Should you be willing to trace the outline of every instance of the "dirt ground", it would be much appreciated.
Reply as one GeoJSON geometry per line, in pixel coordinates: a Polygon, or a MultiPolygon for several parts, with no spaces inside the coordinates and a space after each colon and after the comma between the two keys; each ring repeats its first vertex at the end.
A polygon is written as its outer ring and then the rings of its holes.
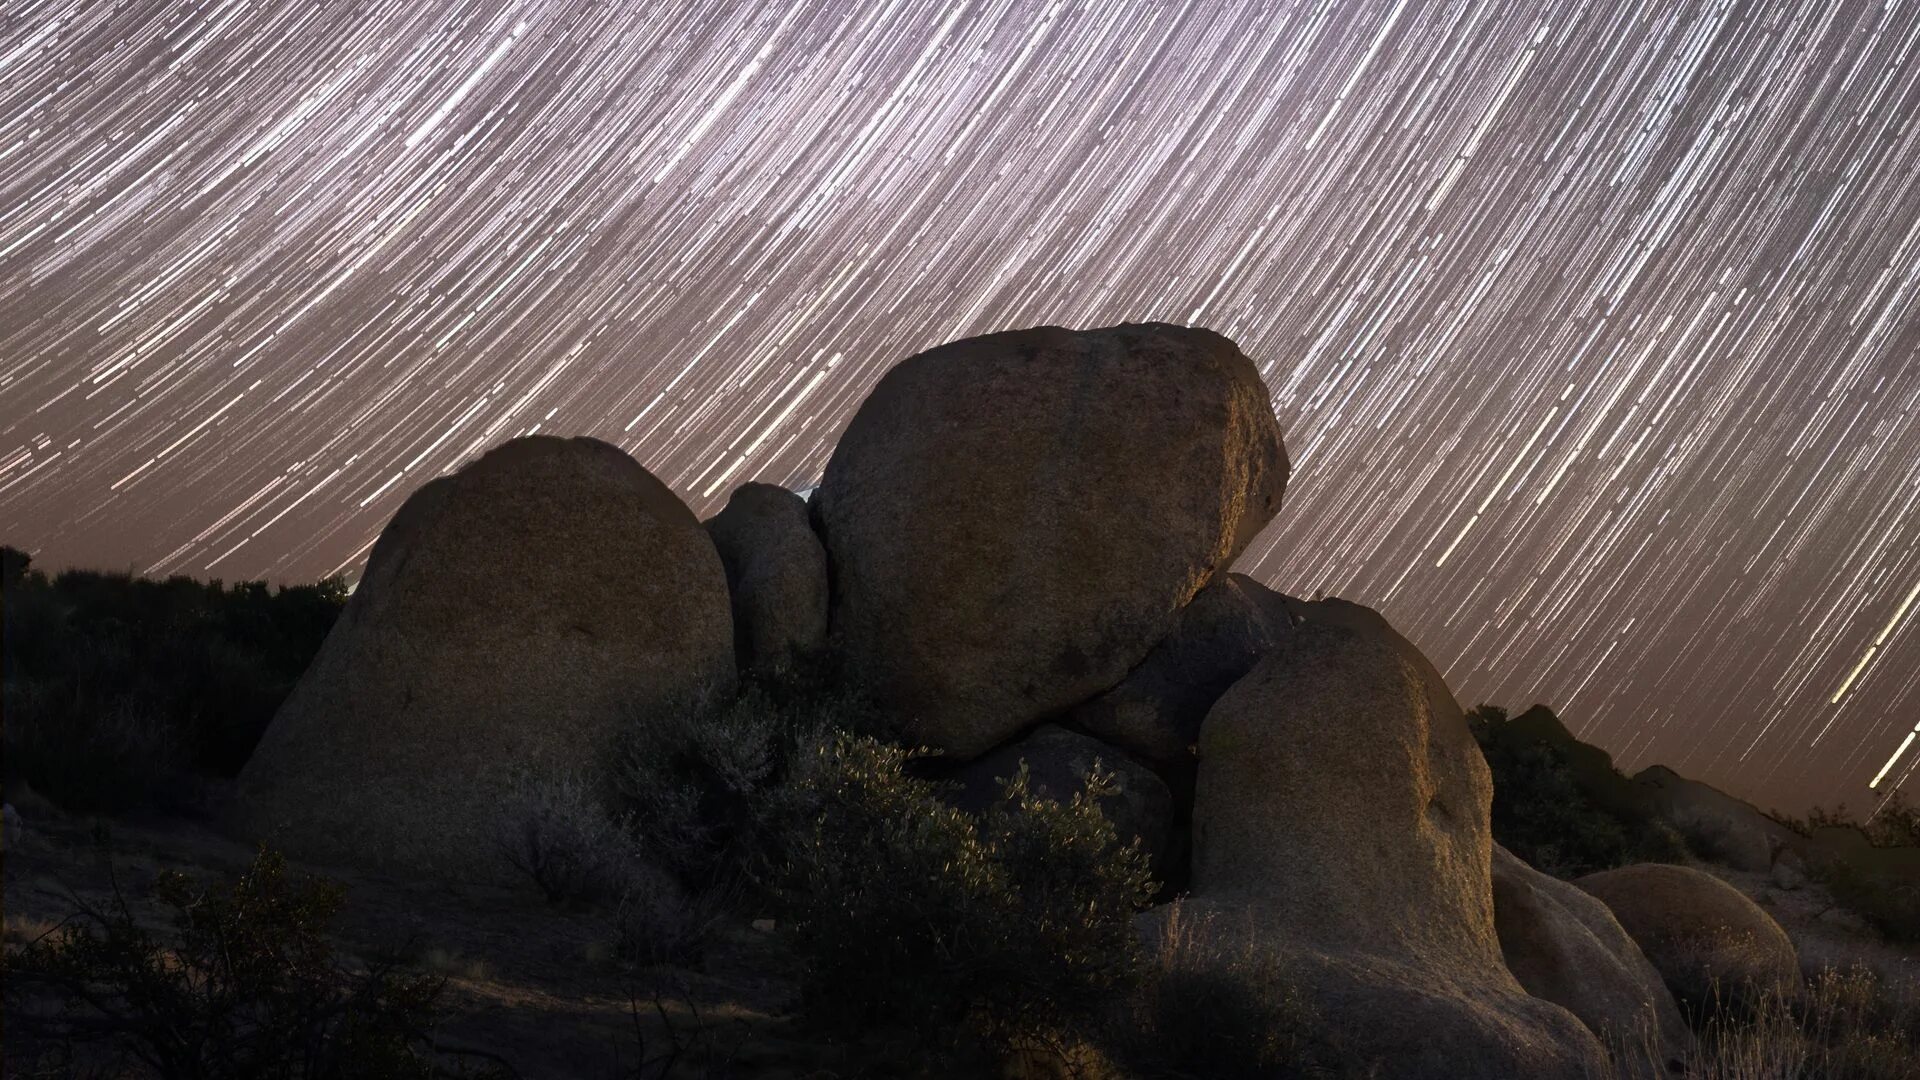
{"type": "Polygon", "coordinates": [[[1772,873],[1744,872],[1706,863],[1699,866],[1742,891],[1781,925],[1797,949],[1803,972],[1811,977],[1829,968],[1844,971],[1860,966],[1872,970],[1884,981],[1895,986],[1920,987],[1920,950],[1892,945],[1846,909],[1837,905],[1828,891],[1798,874],[1777,869],[1772,873]]]}
{"type": "MultiPolygon", "coordinates": [[[[775,935],[749,926],[728,927],[697,968],[633,968],[612,957],[611,912],[548,905],[537,891],[425,883],[289,861],[289,876],[319,875],[346,886],[346,902],[331,935],[343,960],[394,954],[447,977],[439,1036],[446,1043],[498,1055],[529,1080],[653,1078],[678,1051],[671,1076],[839,1076],[829,1049],[789,1041],[793,988],[775,935]]],[[[169,911],[148,897],[155,875],[170,868],[208,879],[230,879],[251,864],[256,851],[200,823],[178,819],[112,822],[102,837],[92,820],[70,817],[36,799],[17,807],[26,826],[18,839],[10,834],[3,862],[5,939],[11,945],[35,938],[77,909],[76,898],[100,909],[112,901],[116,880],[137,920],[166,928],[169,911]]],[[[12,1076],[23,1064],[9,1039],[5,1072],[12,1076]]]]}
{"type": "MultiPolygon", "coordinates": [[[[343,867],[288,862],[292,875],[319,875],[346,886],[346,906],[332,928],[336,947],[346,959],[398,954],[447,978],[439,1036],[444,1042],[498,1056],[529,1080],[650,1080],[671,1077],[826,1078],[872,1074],[850,1052],[800,1038],[790,964],[773,934],[746,924],[726,929],[696,968],[630,968],[611,956],[611,911],[551,906],[533,889],[505,889],[403,880],[343,867]]],[[[168,868],[228,880],[249,866],[256,851],[202,823],[178,819],[112,822],[102,833],[93,820],[68,816],[30,796],[19,807],[25,830],[8,836],[3,860],[5,939],[11,945],[38,937],[76,909],[76,899],[101,908],[111,901],[116,883],[137,917],[157,928],[167,926],[167,910],[147,898],[155,875],[168,868]]],[[[1892,947],[1834,903],[1822,887],[1791,874],[1757,874],[1703,866],[1750,896],[1786,928],[1808,973],[1865,965],[1895,983],[1920,987],[1920,952],[1892,947]]],[[[5,1074],[18,1075],[17,1044],[8,1040],[5,1074]]]]}

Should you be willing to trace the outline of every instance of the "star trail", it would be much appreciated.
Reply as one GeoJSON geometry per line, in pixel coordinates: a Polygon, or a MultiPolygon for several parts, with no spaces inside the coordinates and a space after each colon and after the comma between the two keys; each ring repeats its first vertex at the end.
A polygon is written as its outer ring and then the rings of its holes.
{"type": "Polygon", "coordinates": [[[1241,565],[1282,590],[1343,595],[1379,607],[1437,660],[1465,701],[1546,702],[1629,768],[1660,761],[1770,806],[1870,805],[1920,770],[1920,5],[1907,2],[1303,2],[1050,0],[761,2],[0,0],[0,536],[47,564],[288,581],[356,570],[381,526],[413,488],[505,438],[534,431],[593,434],[626,447],[706,516],[743,480],[812,484],[850,412],[889,364],[937,342],[1010,327],[1157,320],[1205,325],[1232,336],[1263,368],[1296,465],[1286,507],[1241,565]]]}

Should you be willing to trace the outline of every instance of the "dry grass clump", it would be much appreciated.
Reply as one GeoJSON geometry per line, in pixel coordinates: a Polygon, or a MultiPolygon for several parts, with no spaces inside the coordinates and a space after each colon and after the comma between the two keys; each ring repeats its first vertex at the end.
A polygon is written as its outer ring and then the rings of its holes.
{"type": "Polygon", "coordinates": [[[1284,976],[1274,959],[1255,948],[1249,935],[1224,936],[1214,931],[1213,916],[1194,917],[1178,902],[1168,909],[1144,980],[1114,1038],[1116,1056],[1128,1065],[1129,1075],[1200,1080],[1283,1080],[1336,1075],[1315,1035],[1315,1014],[1309,1002],[1284,976]]]}
{"type": "Polygon", "coordinates": [[[1700,1028],[1698,1047],[1686,1062],[1686,1076],[1700,1080],[1912,1080],[1920,1075],[1920,984],[1890,982],[1864,967],[1846,970],[1828,969],[1811,978],[1797,993],[1771,990],[1743,1002],[1727,1004],[1711,1012],[1700,1028]]]}

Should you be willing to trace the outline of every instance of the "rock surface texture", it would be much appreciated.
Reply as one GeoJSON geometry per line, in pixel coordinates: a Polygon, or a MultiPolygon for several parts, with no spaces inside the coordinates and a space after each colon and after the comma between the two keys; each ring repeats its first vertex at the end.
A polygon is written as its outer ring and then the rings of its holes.
{"type": "Polygon", "coordinates": [[[514,880],[500,853],[499,798],[513,769],[590,771],[619,726],[656,709],[679,707],[706,684],[730,689],[735,671],[726,578],[712,541],[680,499],[620,449],[594,440],[533,437],[505,443],[454,475],[429,482],[410,496],[378,539],[357,589],[314,661],[269,727],[239,780],[235,823],[241,831],[307,859],[355,863],[468,881],[514,880]]]}
{"type": "Polygon", "coordinates": [[[830,460],[812,506],[832,567],[832,642],[875,695],[902,716],[903,736],[966,760],[1119,683],[1174,627],[1181,607],[1227,567],[1280,507],[1289,468],[1268,393],[1255,366],[1230,341],[1208,331],[1142,323],[1083,332],[1051,327],[996,334],[949,344],[909,358],[887,373],[853,417],[830,460]]]}
{"type": "Polygon", "coordinates": [[[1652,812],[1670,821],[1697,851],[1709,858],[1745,872],[1768,873],[1777,854],[1801,844],[1800,837],[1750,804],[1701,782],[1687,779],[1662,766],[1651,766],[1634,775],[1632,783],[1652,812]]]}
{"type": "Polygon", "coordinates": [[[1394,1078],[1485,1077],[1585,1077],[1607,1067],[1599,1041],[1565,1009],[1527,994],[1504,964],[1495,927],[1491,889],[1490,776],[1452,694],[1403,638],[1356,618],[1358,628],[1310,620],[1219,699],[1201,726],[1194,818],[1193,905],[1222,914],[1215,922],[1272,954],[1315,1006],[1354,1074],[1394,1078]]]}
{"type": "Polygon", "coordinates": [[[1539,872],[1497,845],[1493,849],[1492,877],[1495,924],[1505,964],[1528,993],[1566,1008],[1610,1045],[1659,1047],[1664,1063],[1683,1062],[1694,1040],[1664,980],[1603,903],[1572,884],[1539,872]]]}
{"type": "Polygon", "coordinates": [[[1716,988],[1723,999],[1758,992],[1793,993],[1800,981],[1800,968],[1795,947],[1777,922],[1738,890],[1707,873],[1687,867],[1648,863],[1617,868],[1579,878],[1574,884],[1604,902],[1683,1005],[1699,1005],[1712,1001],[1716,988]]]}
{"type": "Polygon", "coordinates": [[[1072,720],[1086,731],[1162,768],[1192,767],[1201,722],[1214,703],[1264,655],[1283,641],[1293,625],[1283,597],[1243,574],[1228,574],[1214,580],[1180,611],[1173,629],[1119,685],[1072,711],[1072,720]]]}
{"type": "Polygon", "coordinates": [[[737,659],[743,669],[777,670],[795,664],[824,647],[827,628],[827,576],[825,551],[809,524],[807,503],[792,491],[773,485],[749,483],[733,491],[725,508],[705,524],[724,566],[731,597],[737,659]]]}

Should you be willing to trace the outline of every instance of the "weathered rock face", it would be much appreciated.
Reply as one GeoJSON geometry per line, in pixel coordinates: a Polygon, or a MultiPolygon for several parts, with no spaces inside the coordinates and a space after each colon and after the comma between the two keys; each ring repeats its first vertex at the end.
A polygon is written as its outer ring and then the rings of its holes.
{"type": "Polygon", "coordinates": [[[1658,1047],[1666,1064],[1685,1060],[1693,1039],[1664,981],[1603,903],[1572,884],[1543,874],[1496,844],[1493,851],[1492,877],[1495,924],[1506,965],[1527,993],[1565,1007],[1611,1046],[1658,1047]]]}
{"type": "Polygon", "coordinates": [[[1580,1077],[1604,1068],[1605,1052],[1587,1029],[1563,1008],[1528,995],[1504,965],[1491,903],[1490,775],[1451,693],[1404,639],[1363,623],[1357,629],[1310,619],[1221,698],[1201,725],[1194,819],[1193,898],[1226,912],[1223,924],[1250,925],[1253,944],[1278,956],[1334,1033],[1356,1074],[1390,1077],[1524,1076],[1580,1077]]]}
{"type": "Polygon", "coordinates": [[[510,880],[499,853],[498,801],[513,768],[592,769],[618,726],[655,709],[678,707],[706,683],[729,689],[735,673],[725,573],[709,537],[679,498],[618,448],[594,440],[535,437],[505,443],[454,475],[427,483],[408,498],[373,548],[363,579],[317,657],[268,729],[239,780],[236,825],[307,859],[365,864],[466,880],[510,880]]]}
{"type": "Polygon", "coordinates": [[[1632,784],[1653,813],[1669,820],[1698,854],[1733,868],[1758,873],[1768,873],[1777,853],[1801,843],[1797,835],[1753,806],[1696,780],[1685,779],[1664,766],[1652,766],[1635,775],[1632,784]]]}
{"type": "Polygon", "coordinates": [[[1118,683],[1173,628],[1180,608],[1232,561],[1280,506],[1289,469],[1266,389],[1254,365],[1226,339],[1202,330],[1147,323],[1080,332],[1050,327],[991,335],[942,346],[906,360],[882,378],[840,439],[812,505],[832,566],[831,638],[873,693],[904,718],[904,737],[967,759],[1118,683]]]}
{"type": "Polygon", "coordinates": [[[1579,878],[1574,884],[1604,902],[1627,934],[1631,936],[1682,1004],[1699,1005],[1713,1000],[1717,980],[1722,999],[1760,992],[1795,993],[1801,979],[1797,953],[1789,938],[1773,918],[1733,887],[1704,872],[1687,867],[1649,863],[1622,867],[1579,878]]]}
{"type": "Polygon", "coordinates": [[[793,492],[770,484],[748,483],[734,491],[724,509],[705,524],[724,565],[731,596],[737,660],[743,668],[770,670],[788,667],[824,647],[827,628],[827,576],[825,551],[809,525],[807,503],[793,492]]]}
{"type": "Polygon", "coordinates": [[[1118,686],[1072,711],[1072,720],[1085,730],[1162,768],[1191,768],[1201,722],[1214,703],[1266,653],[1284,639],[1293,625],[1284,608],[1285,598],[1242,574],[1229,574],[1215,579],[1181,610],[1174,628],[1118,686]]]}
{"type": "Polygon", "coordinates": [[[1158,877],[1162,877],[1170,839],[1172,797],[1166,784],[1153,772],[1115,748],[1090,737],[1053,725],[1043,725],[1029,736],[967,764],[952,778],[962,785],[956,804],[971,813],[978,813],[1001,797],[1001,780],[1015,775],[1022,760],[1027,764],[1030,790],[1037,795],[1064,803],[1085,789],[1085,779],[1097,761],[1112,777],[1116,790],[1100,804],[1123,842],[1137,837],[1154,861],[1158,877]]]}

